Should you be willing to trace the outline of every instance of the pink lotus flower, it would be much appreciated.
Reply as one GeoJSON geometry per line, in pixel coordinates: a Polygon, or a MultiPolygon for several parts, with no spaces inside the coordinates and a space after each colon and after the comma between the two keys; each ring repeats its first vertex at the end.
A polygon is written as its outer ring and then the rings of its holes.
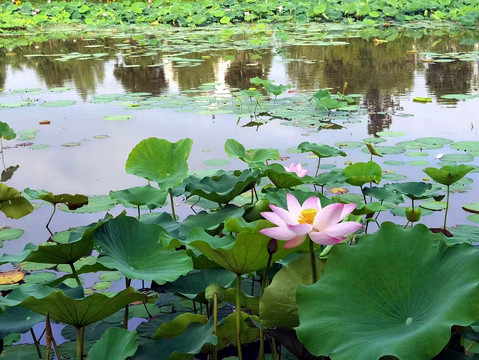
{"type": "Polygon", "coordinates": [[[300,177],[304,177],[307,173],[308,171],[307,169],[303,169],[301,163],[296,164],[292,163],[289,168],[285,166],[284,167],[287,172],[291,172],[296,173],[296,175],[300,177]]]}
{"type": "Polygon", "coordinates": [[[262,216],[276,225],[277,227],[263,229],[259,232],[274,239],[287,241],[283,248],[287,249],[296,247],[302,244],[308,235],[313,242],[324,245],[332,245],[340,242],[346,238],[346,236],[360,229],[362,225],[354,221],[339,223],[356,208],[356,204],[345,204],[335,203],[322,208],[319,198],[314,196],[309,198],[301,205],[293,195],[287,194],[287,210],[271,205],[270,206],[272,212],[261,212],[262,216]]]}

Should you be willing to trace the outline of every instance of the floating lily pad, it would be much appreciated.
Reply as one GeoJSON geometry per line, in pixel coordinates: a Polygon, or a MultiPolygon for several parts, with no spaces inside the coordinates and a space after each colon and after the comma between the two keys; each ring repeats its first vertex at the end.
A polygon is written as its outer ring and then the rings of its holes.
{"type": "Polygon", "coordinates": [[[429,161],[423,160],[418,160],[414,161],[408,161],[407,164],[413,166],[425,166],[429,165],[429,161]]]}
{"type": "Polygon", "coordinates": [[[214,166],[222,166],[226,165],[230,163],[228,160],[224,159],[208,159],[210,160],[206,160],[203,162],[205,165],[214,166]]]}
{"type": "Polygon", "coordinates": [[[476,215],[470,215],[466,218],[470,221],[475,223],[479,223],[479,214],[474,214],[476,215]]]}
{"type": "Polygon", "coordinates": [[[11,91],[14,93],[38,93],[42,91],[42,89],[40,88],[27,88],[23,89],[18,89],[11,91]]]}
{"type": "MultiPolygon", "coordinates": [[[[405,149],[401,147],[397,146],[375,146],[376,151],[384,155],[389,154],[400,154],[405,152],[405,149]]],[[[365,148],[361,150],[363,151],[361,152],[368,153],[369,155],[369,150],[366,148],[365,148]]]]}
{"type": "Polygon", "coordinates": [[[381,138],[365,138],[362,140],[366,143],[370,143],[374,144],[379,143],[386,142],[386,140],[381,138]]]}
{"type": "Polygon", "coordinates": [[[74,100],[58,100],[54,101],[50,101],[42,103],[41,105],[47,107],[59,107],[70,106],[76,104],[76,101],[74,100]]]}
{"type": "Polygon", "coordinates": [[[47,148],[50,146],[46,144],[39,144],[37,145],[33,145],[29,147],[32,150],[38,150],[42,149],[47,148]]]}
{"type": "Polygon", "coordinates": [[[101,274],[100,274],[99,278],[103,281],[106,282],[111,282],[122,279],[123,277],[120,273],[114,272],[109,272],[101,274]]]}
{"type": "Polygon", "coordinates": [[[401,161],[387,160],[389,161],[384,161],[383,164],[388,165],[396,166],[400,166],[405,165],[405,162],[401,161]]]}
{"type": "Polygon", "coordinates": [[[22,236],[24,232],[24,230],[20,229],[10,228],[5,226],[1,226],[3,227],[0,227],[0,241],[7,241],[16,239],[22,236]]]}
{"type": "Polygon", "coordinates": [[[405,136],[406,134],[405,132],[399,131],[380,131],[375,134],[382,137],[396,137],[405,136]]]}
{"type": "Polygon", "coordinates": [[[479,141],[458,141],[460,142],[455,142],[451,144],[450,143],[450,148],[461,151],[475,152],[479,152],[479,141]]]}
{"type": "Polygon", "coordinates": [[[56,277],[55,273],[51,272],[37,272],[39,273],[35,273],[25,276],[24,281],[27,283],[33,284],[37,284],[49,282],[55,279],[56,277]]]}
{"type": "Polygon", "coordinates": [[[100,281],[95,283],[92,288],[96,290],[105,290],[111,287],[111,282],[107,281],[100,281]]]}
{"type": "Polygon", "coordinates": [[[405,156],[412,157],[425,157],[429,156],[429,153],[425,152],[409,152],[405,153],[405,156]]]}
{"type": "Polygon", "coordinates": [[[474,156],[472,154],[466,153],[464,154],[445,154],[441,159],[441,161],[462,162],[470,162],[474,160],[474,156]]]}
{"type": "Polygon", "coordinates": [[[453,141],[448,139],[437,137],[422,137],[424,138],[419,138],[415,140],[416,142],[427,145],[444,145],[452,143],[453,141]]]}
{"type": "Polygon", "coordinates": [[[17,132],[17,140],[25,141],[27,140],[31,140],[35,139],[39,131],[40,130],[33,129],[29,129],[27,130],[22,130],[17,132]]]}
{"type": "Polygon", "coordinates": [[[0,107],[7,108],[17,108],[30,105],[30,102],[26,101],[19,101],[21,102],[16,102],[2,103],[1,102],[0,107]]]}
{"type": "Polygon", "coordinates": [[[354,142],[338,142],[334,144],[336,146],[340,148],[352,149],[353,148],[358,148],[364,145],[362,142],[356,142],[352,141],[354,142]]]}
{"type": "Polygon", "coordinates": [[[81,143],[79,142],[69,142],[67,143],[61,144],[62,147],[76,147],[81,145],[81,143]]]}
{"type": "Polygon", "coordinates": [[[55,88],[50,88],[49,91],[52,92],[63,92],[68,91],[73,89],[69,87],[53,87],[55,88]]]}
{"type": "Polygon", "coordinates": [[[447,203],[442,201],[430,201],[432,202],[421,203],[420,206],[421,208],[426,209],[433,211],[438,211],[445,210],[447,206],[447,203]]]}
{"type": "Polygon", "coordinates": [[[463,210],[465,210],[465,211],[477,214],[479,214],[479,203],[469,203],[462,206],[463,210]]]}
{"type": "Polygon", "coordinates": [[[105,116],[102,118],[103,120],[112,121],[121,121],[128,120],[134,117],[131,115],[111,115],[109,116],[105,116]]]}

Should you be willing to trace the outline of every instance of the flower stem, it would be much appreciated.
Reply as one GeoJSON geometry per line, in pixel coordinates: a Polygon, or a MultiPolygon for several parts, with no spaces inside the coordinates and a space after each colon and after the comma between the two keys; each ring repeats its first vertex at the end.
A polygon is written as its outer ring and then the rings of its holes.
{"type": "Polygon", "coordinates": [[[317,277],[315,259],[314,245],[313,241],[310,240],[309,243],[309,249],[311,266],[312,274],[312,282],[313,284],[317,282],[317,277]]]}
{"type": "Polygon", "coordinates": [[[81,281],[77,273],[73,263],[71,263],[69,264],[72,271],[72,273],[74,276],[78,285],[78,286],[82,286],[81,281]]]}
{"type": "Polygon", "coordinates": [[[38,341],[33,330],[33,328],[31,328],[30,331],[31,334],[34,341],[34,342],[39,359],[42,359],[42,356],[38,341]]]}
{"type": "Polygon", "coordinates": [[[320,165],[321,157],[318,156],[318,162],[315,174],[315,177],[317,177],[319,171],[320,165]]]}
{"type": "Polygon", "coordinates": [[[46,228],[49,229],[49,225],[52,220],[53,217],[56,211],[56,205],[54,202],[53,207],[53,211],[46,225],[46,228]]]}
{"type": "MultiPolygon", "coordinates": [[[[214,325],[214,333],[216,336],[217,332],[217,326],[218,308],[218,294],[215,292],[213,295],[213,307],[214,325]]],[[[214,360],[217,360],[217,354],[218,348],[217,350],[217,345],[215,345],[214,350],[214,360]]]]}
{"type": "Polygon", "coordinates": [[[239,360],[243,359],[242,355],[241,342],[241,275],[237,275],[237,279],[236,283],[237,287],[236,292],[236,339],[237,343],[238,355],[239,360]]]}
{"type": "Polygon", "coordinates": [[[448,212],[449,206],[450,191],[450,187],[451,186],[447,185],[447,196],[446,205],[444,221],[443,229],[444,231],[444,235],[446,232],[446,225],[448,212]]]}
{"type": "MultiPolygon", "coordinates": [[[[127,330],[128,330],[128,326],[129,310],[129,305],[128,303],[125,307],[124,311],[123,328],[127,330]]],[[[131,283],[131,279],[125,277],[125,283],[127,289],[129,287],[131,283]]]]}
{"type": "Polygon", "coordinates": [[[169,193],[171,206],[173,220],[176,221],[177,221],[175,212],[174,207],[174,201],[173,197],[172,190],[171,188],[168,189],[169,193]]]}

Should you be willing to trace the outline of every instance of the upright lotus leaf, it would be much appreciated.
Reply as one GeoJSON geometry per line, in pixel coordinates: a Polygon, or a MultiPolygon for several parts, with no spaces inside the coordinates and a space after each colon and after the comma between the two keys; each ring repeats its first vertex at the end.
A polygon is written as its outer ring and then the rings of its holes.
{"type": "Polygon", "coordinates": [[[347,177],[346,182],[352,185],[358,186],[362,186],[367,183],[371,183],[372,182],[377,184],[381,181],[382,177],[382,170],[380,166],[374,162],[370,161],[366,163],[362,162],[355,163],[347,167],[343,171],[344,175],[347,177]]]}
{"type": "Polygon", "coordinates": [[[26,198],[22,197],[19,191],[4,184],[0,184],[0,209],[6,216],[10,218],[17,219],[21,218],[27,215],[33,211],[33,207],[29,201],[26,198]]]}
{"type": "Polygon", "coordinates": [[[28,331],[35,325],[45,320],[44,316],[33,311],[20,306],[14,306],[12,307],[7,307],[3,313],[0,313],[0,339],[2,339],[6,336],[11,333],[18,333],[22,334],[28,331]]]}
{"type": "Polygon", "coordinates": [[[252,189],[255,185],[259,177],[259,171],[255,170],[233,171],[225,171],[221,170],[211,177],[204,177],[201,179],[191,175],[186,181],[186,191],[189,192],[190,196],[196,195],[220,204],[226,204],[242,193],[252,189]]]}
{"type": "MultiPolygon", "coordinates": [[[[223,241],[222,238],[217,238],[215,243],[211,243],[211,240],[206,237],[199,232],[190,234],[189,245],[195,248],[224,268],[238,275],[247,274],[265,268],[267,264],[269,256],[267,248],[270,238],[255,231],[241,231],[237,236],[233,243],[223,241]],[[221,246],[222,241],[225,245],[221,246]]],[[[292,251],[284,250],[281,246],[272,258],[273,263],[292,251]]]]}
{"type": "Polygon", "coordinates": [[[15,139],[16,135],[16,134],[12,128],[10,128],[8,124],[0,121],[0,137],[6,140],[10,140],[15,139]]]}
{"type": "Polygon", "coordinates": [[[376,149],[372,143],[369,143],[367,142],[365,143],[368,150],[371,155],[371,160],[372,158],[373,154],[374,156],[383,157],[383,155],[376,149]]]}
{"type": "Polygon", "coordinates": [[[225,151],[227,155],[233,158],[237,158],[247,163],[250,168],[256,167],[270,160],[279,160],[280,158],[279,153],[277,149],[268,148],[256,149],[252,149],[246,150],[242,144],[237,141],[233,139],[228,139],[225,143],[225,151]]]}
{"type": "Polygon", "coordinates": [[[333,170],[326,173],[322,174],[319,175],[314,178],[314,184],[321,186],[325,186],[328,185],[330,186],[344,183],[346,181],[346,177],[343,173],[342,171],[334,170],[333,170]]]}
{"type": "Polygon", "coordinates": [[[136,353],[132,358],[134,360],[150,360],[154,358],[156,360],[167,360],[171,358],[182,358],[177,356],[189,354],[191,355],[198,354],[205,344],[216,345],[218,341],[217,336],[213,334],[214,325],[212,316],[206,325],[194,322],[189,324],[185,331],[184,331],[179,335],[169,339],[153,340],[144,340],[139,343],[139,347],[136,353]]]}
{"type": "Polygon", "coordinates": [[[45,315],[49,313],[51,318],[60,322],[77,327],[83,327],[105,318],[115,313],[123,308],[130,303],[138,301],[146,301],[146,296],[129,287],[112,297],[99,293],[95,293],[82,299],[72,299],[59,290],[43,298],[39,298],[32,296],[24,300],[19,305],[45,315]]]}
{"type": "Polygon", "coordinates": [[[257,76],[253,78],[250,78],[250,83],[257,86],[262,86],[266,87],[269,84],[271,84],[271,80],[266,79],[262,79],[257,76]]]}
{"type": "Polygon", "coordinates": [[[37,263],[58,264],[72,264],[83,257],[88,255],[92,252],[94,245],[93,235],[97,228],[98,228],[106,222],[104,221],[100,221],[81,228],[71,233],[70,234],[67,243],[58,244],[48,243],[39,246],[28,254],[22,261],[28,261],[37,263]]]}
{"type": "Polygon", "coordinates": [[[73,195],[64,193],[55,195],[53,193],[40,190],[34,190],[27,188],[24,191],[27,195],[34,199],[38,199],[43,200],[50,203],[54,206],[61,203],[66,205],[70,210],[76,210],[84,205],[88,204],[88,197],[84,195],[78,194],[73,195]]]}
{"type": "Polygon", "coordinates": [[[138,344],[135,338],[136,336],[136,331],[130,331],[120,328],[109,328],[102,336],[99,341],[95,343],[88,353],[87,360],[124,360],[129,357],[134,355],[138,348],[138,344]]]}
{"type": "Polygon", "coordinates": [[[285,170],[284,166],[274,163],[276,164],[271,164],[263,168],[263,169],[270,180],[277,188],[290,188],[304,183],[303,179],[294,173],[293,172],[289,172],[285,170]]]}
{"type": "Polygon", "coordinates": [[[5,297],[0,297],[0,307],[6,306],[13,307],[22,303],[26,299],[30,297],[42,298],[50,295],[55,292],[62,292],[71,297],[76,298],[82,298],[84,295],[83,288],[79,286],[75,288],[71,288],[63,284],[56,287],[55,288],[38,284],[22,284],[14,289],[14,290],[5,297]]]}
{"type": "Polygon", "coordinates": [[[193,228],[198,227],[210,231],[217,231],[218,228],[223,226],[224,221],[229,218],[236,218],[242,216],[244,213],[244,208],[235,206],[235,205],[229,204],[215,212],[210,212],[202,211],[197,214],[191,215],[186,218],[181,224],[178,236],[181,239],[185,239],[193,228]]]}
{"type": "Polygon", "coordinates": [[[145,205],[151,210],[164,206],[166,202],[167,196],[167,192],[163,190],[158,189],[149,185],[144,186],[140,186],[118,191],[110,191],[110,197],[115,200],[119,203],[128,206],[141,206],[145,205]]]}
{"type": "Polygon", "coordinates": [[[175,143],[171,143],[167,140],[151,137],[140,142],[133,148],[128,157],[126,164],[126,172],[158,183],[159,187],[166,190],[178,186],[187,176],[188,166],[187,162],[192,146],[192,140],[188,138],[180,140],[175,143]]]}
{"type": "Polygon", "coordinates": [[[412,200],[417,200],[424,199],[432,197],[430,191],[432,188],[432,184],[423,182],[406,182],[404,183],[395,183],[386,185],[385,189],[392,191],[395,191],[408,197],[412,200]]]}
{"type": "MultiPolygon", "coordinates": [[[[291,262],[280,270],[274,277],[270,285],[265,289],[260,301],[260,314],[261,322],[265,327],[270,328],[278,327],[291,329],[299,325],[298,312],[296,298],[296,290],[300,284],[308,285],[312,285],[311,266],[309,254],[305,254],[291,262]]],[[[315,262],[317,274],[321,274],[321,269],[323,266],[323,262],[315,262]]]]}
{"type": "Polygon", "coordinates": [[[229,286],[235,278],[235,275],[229,271],[219,268],[215,268],[211,269],[204,269],[197,271],[193,271],[188,274],[177,279],[176,281],[162,285],[159,289],[155,288],[155,290],[165,291],[169,293],[174,293],[190,299],[194,299],[196,301],[200,301],[205,302],[204,291],[211,284],[217,284],[224,287],[229,286]]]}
{"type": "Polygon", "coordinates": [[[19,169],[19,165],[15,165],[17,166],[10,166],[1,172],[0,176],[0,180],[1,182],[5,182],[11,179],[16,171],[19,169]]]}
{"type": "Polygon", "coordinates": [[[3,254],[0,258],[0,265],[7,264],[5,263],[10,263],[14,265],[17,265],[22,262],[31,251],[36,249],[37,247],[38,246],[32,243],[28,243],[24,248],[22,252],[18,254],[12,254],[14,255],[7,254],[3,254]]]}
{"type": "Polygon", "coordinates": [[[424,172],[434,180],[439,183],[445,185],[449,186],[453,184],[461,179],[471,171],[475,169],[475,167],[461,164],[461,165],[442,166],[440,169],[431,167],[424,169],[424,172]]]}
{"type": "Polygon", "coordinates": [[[302,142],[302,143],[298,145],[298,148],[302,153],[307,152],[311,152],[320,158],[326,158],[340,156],[344,157],[347,154],[342,151],[328,145],[323,144],[306,142],[302,142]]]}
{"type": "Polygon", "coordinates": [[[291,85],[282,85],[284,84],[277,85],[270,83],[265,85],[265,90],[269,93],[271,93],[276,96],[280,95],[285,91],[291,88],[291,85]]]}
{"type": "Polygon", "coordinates": [[[192,323],[199,323],[203,325],[207,324],[208,320],[206,316],[201,314],[185,313],[179,315],[171,321],[166,322],[162,323],[158,329],[154,332],[153,338],[157,339],[162,338],[171,338],[179,335],[192,323]]]}
{"type": "Polygon", "coordinates": [[[441,239],[439,235],[431,233],[422,223],[407,230],[386,221],[377,233],[363,237],[357,246],[337,245],[333,247],[327,261],[326,268],[318,282],[311,286],[299,286],[297,295],[300,326],[296,329],[299,338],[312,354],[329,356],[334,360],[364,360],[377,359],[387,355],[401,359],[416,360],[431,359],[449,342],[452,325],[469,326],[479,318],[479,286],[479,251],[473,246],[466,244],[449,247],[441,239]]]}
{"type": "Polygon", "coordinates": [[[162,241],[171,239],[169,235],[161,226],[152,224],[145,224],[132,217],[122,216],[107,222],[98,229],[94,235],[95,245],[101,250],[98,262],[110,268],[119,270],[124,276],[130,279],[140,279],[157,282],[159,284],[174,281],[182,275],[186,275],[194,267],[191,258],[183,251],[168,250],[162,241]]]}

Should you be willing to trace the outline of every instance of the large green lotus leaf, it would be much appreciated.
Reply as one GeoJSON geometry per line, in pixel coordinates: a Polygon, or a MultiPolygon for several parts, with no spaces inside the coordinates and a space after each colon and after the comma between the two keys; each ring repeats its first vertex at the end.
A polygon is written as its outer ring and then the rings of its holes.
{"type": "Polygon", "coordinates": [[[103,294],[95,293],[82,299],[72,299],[60,291],[55,292],[43,298],[30,297],[24,300],[20,305],[45,315],[49,313],[51,318],[60,322],[77,327],[82,327],[88,325],[105,318],[113,314],[132,302],[139,301],[146,301],[146,296],[130,287],[118,293],[113,297],[109,297],[103,294]]]}
{"type": "MultiPolygon", "coordinates": [[[[5,346],[5,347],[0,356],[0,360],[17,360],[34,359],[38,359],[38,354],[36,346],[33,344],[20,344],[22,345],[9,346],[5,346]]],[[[45,346],[40,346],[40,349],[43,359],[47,359],[46,358],[45,346]]],[[[50,358],[53,359],[53,356],[50,358]]]]}
{"type": "Polygon", "coordinates": [[[153,340],[141,339],[144,341],[139,341],[139,347],[137,352],[132,358],[132,360],[149,360],[153,359],[158,360],[165,360],[169,359],[171,355],[180,354],[197,354],[201,351],[202,347],[206,344],[216,345],[218,341],[217,337],[213,333],[213,316],[205,326],[200,323],[191,323],[184,332],[177,336],[169,339],[153,340]]]}
{"type": "Polygon", "coordinates": [[[61,203],[65,204],[71,210],[76,210],[84,205],[88,204],[88,197],[84,195],[78,194],[73,195],[69,194],[62,194],[54,195],[53,193],[40,190],[34,190],[27,188],[24,191],[27,195],[34,199],[38,199],[43,200],[50,203],[54,205],[61,203]]]}
{"type": "Polygon", "coordinates": [[[201,314],[185,313],[179,315],[171,321],[165,322],[160,325],[160,326],[155,332],[153,336],[154,339],[165,338],[169,338],[177,336],[181,334],[192,323],[199,323],[205,325],[208,321],[207,317],[201,314]]]}
{"type": "Polygon", "coordinates": [[[290,188],[299,185],[303,184],[303,179],[294,173],[286,171],[283,165],[277,164],[271,164],[264,168],[266,174],[270,180],[275,186],[277,188],[290,188]]]}
{"type": "Polygon", "coordinates": [[[190,196],[196,195],[220,204],[226,204],[242,193],[251,189],[254,187],[259,176],[258,170],[230,171],[219,170],[214,176],[199,178],[191,175],[186,181],[186,191],[190,193],[190,196]]]}
{"type": "MultiPolygon", "coordinates": [[[[271,283],[265,290],[260,302],[260,316],[262,324],[268,328],[278,327],[283,328],[293,328],[299,325],[298,313],[296,299],[296,290],[300,284],[308,285],[312,284],[311,266],[309,254],[305,254],[291,262],[280,270],[274,277],[271,283]]],[[[322,262],[316,261],[317,274],[321,274],[322,262]]]]}
{"type": "Polygon", "coordinates": [[[389,184],[385,186],[386,189],[392,191],[396,191],[401,194],[403,194],[413,200],[423,199],[432,197],[430,191],[432,188],[432,184],[423,182],[407,182],[403,183],[397,183],[389,184]]]}
{"type": "Polygon", "coordinates": [[[198,294],[203,293],[202,300],[204,300],[204,290],[211,284],[215,284],[226,287],[235,279],[235,275],[229,271],[217,268],[219,269],[204,269],[200,271],[193,271],[186,275],[181,277],[175,281],[161,286],[160,289],[167,292],[179,294],[188,298],[199,300],[197,299],[198,294]]]}
{"type": "Polygon", "coordinates": [[[18,219],[22,217],[27,215],[33,211],[33,207],[29,201],[23,197],[21,195],[19,191],[4,184],[0,184],[0,209],[8,218],[18,219]]]}
{"type": "Polygon", "coordinates": [[[325,158],[339,156],[346,156],[346,153],[340,150],[325,144],[319,144],[307,142],[303,142],[298,145],[298,149],[302,152],[311,152],[320,158],[325,158]]]}
{"type": "Polygon", "coordinates": [[[367,183],[373,182],[377,184],[381,181],[382,177],[382,170],[380,166],[374,162],[370,161],[366,163],[360,162],[351,165],[347,167],[343,170],[344,175],[347,177],[346,182],[352,185],[361,186],[367,183]]]}
{"type": "Polygon", "coordinates": [[[14,265],[17,265],[22,262],[31,251],[36,249],[37,247],[36,245],[32,243],[28,243],[24,248],[22,252],[18,254],[12,254],[14,255],[7,254],[3,254],[0,258],[0,265],[7,264],[5,263],[10,263],[14,265]]]}
{"type": "Polygon", "coordinates": [[[170,236],[161,226],[152,224],[145,224],[132,217],[123,216],[111,220],[100,227],[94,234],[95,245],[101,249],[100,256],[98,262],[109,268],[118,269],[126,278],[154,281],[160,284],[176,280],[182,275],[186,275],[193,267],[191,258],[183,251],[170,251],[163,244],[163,240],[169,240],[170,236]]]}
{"type": "Polygon", "coordinates": [[[2,139],[10,140],[14,139],[16,136],[16,134],[12,128],[10,128],[8,124],[4,122],[0,122],[0,137],[4,138],[2,139]]]}
{"type": "Polygon", "coordinates": [[[44,321],[45,317],[44,316],[26,308],[17,306],[6,308],[4,312],[0,314],[0,339],[2,339],[10,333],[24,333],[28,331],[35,325],[40,322],[44,321]]]}
{"type": "Polygon", "coordinates": [[[330,185],[335,185],[344,183],[346,181],[346,177],[343,173],[342,171],[334,170],[327,173],[321,174],[320,174],[314,178],[314,184],[321,186],[330,185]]]}
{"type": "Polygon", "coordinates": [[[99,341],[95,343],[88,353],[87,360],[123,360],[130,356],[133,356],[137,350],[138,346],[135,336],[136,336],[136,331],[130,331],[120,328],[109,328],[102,336],[99,341]]]}
{"type": "MultiPolygon", "coordinates": [[[[236,313],[230,313],[218,326],[218,330],[217,334],[218,340],[217,348],[220,349],[224,348],[230,345],[237,345],[236,336],[236,313]]],[[[253,317],[256,322],[259,319],[255,316],[241,312],[241,321],[240,323],[241,339],[242,344],[247,344],[253,342],[259,338],[259,328],[253,325],[251,321],[253,317]]]]}
{"type": "Polygon", "coordinates": [[[475,167],[461,164],[462,165],[444,166],[438,169],[431,167],[424,169],[424,172],[434,180],[439,183],[445,185],[451,185],[460,180],[471,171],[475,169],[475,167]]]}
{"type": "Polygon", "coordinates": [[[202,211],[197,214],[191,215],[186,218],[181,224],[180,229],[178,236],[181,240],[182,239],[186,238],[191,230],[196,227],[200,227],[206,230],[213,230],[218,228],[218,226],[222,225],[226,219],[233,217],[241,217],[244,213],[244,208],[240,207],[230,204],[229,204],[215,212],[209,213],[205,211],[202,211]]]}
{"type": "Polygon", "coordinates": [[[167,189],[178,186],[187,176],[188,167],[187,160],[191,150],[192,140],[188,138],[180,140],[175,143],[170,143],[169,141],[152,137],[144,140],[139,143],[133,148],[128,157],[126,164],[126,172],[130,174],[136,175],[158,183],[160,188],[167,189]]]}
{"type": "Polygon", "coordinates": [[[404,202],[404,198],[394,190],[388,189],[384,187],[367,187],[363,189],[363,194],[367,196],[371,196],[380,201],[386,201],[391,202],[395,204],[403,203],[404,202]]]}
{"type": "Polygon", "coordinates": [[[394,356],[400,359],[419,360],[432,358],[449,342],[452,325],[469,326],[479,318],[479,286],[479,251],[473,246],[466,244],[448,247],[437,234],[433,234],[422,223],[406,230],[392,223],[385,222],[377,233],[363,237],[357,246],[337,245],[333,247],[327,261],[326,268],[317,284],[308,287],[300,286],[297,292],[300,325],[297,329],[298,337],[313,355],[328,355],[334,360],[356,359],[361,360],[377,359],[387,355],[394,356]]]}
{"type": "MultiPolygon", "coordinates": [[[[219,247],[210,243],[210,239],[206,238],[199,233],[195,234],[197,239],[191,237],[189,245],[195,248],[224,268],[238,275],[247,274],[265,268],[267,264],[269,255],[267,249],[270,238],[255,231],[242,231],[237,236],[234,242],[225,242],[225,246],[219,247]]],[[[284,250],[280,244],[278,250],[273,256],[273,262],[287,255],[292,251],[284,250]]],[[[224,238],[217,238],[219,243],[224,238]]]]}
{"type": "Polygon", "coordinates": [[[73,288],[71,288],[62,284],[54,288],[52,287],[46,286],[39,284],[22,284],[14,289],[8,296],[4,297],[0,297],[0,307],[4,306],[8,306],[12,307],[20,304],[26,299],[33,296],[37,298],[41,298],[46,297],[51,294],[55,292],[63,292],[67,295],[74,298],[82,298],[84,295],[83,288],[80,286],[73,288]]]}
{"type": "Polygon", "coordinates": [[[144,186],[140,186],[118,191],[110,191],[110,197],[115,200],[119,203],[128,206],[134,205],[135,206],[140,206],[145,205],[152,210],[164,206],[166,202],[167,196],[167,192],[163,190],[160,190],[149,185],[144,186]]]}
{"type": "Polygon", "coordinates": [[[237,158],[243,161],[248,164],[251,168],[265,163],[266,161],[273,160],[280,160],[279,150],[270,148],[254,149],[250,149],[246,150],[242,144],[237,141],[233,139],[228,139],[225,143],[225,151],[227,155],[233,158],[237,158]]]}
{"type": "Polygon", "coordinates": [[[70,233],[67,243],[53,245],[53,243],[47,243],[30,252],[23,261],[26,261],[38,263],[59,264],[72,264],[81,258],[90,254],[93,249],[94,245],[93,235],[97,228],[104,224],[104,220],[99,222],[93,223],[70,233]]]}

